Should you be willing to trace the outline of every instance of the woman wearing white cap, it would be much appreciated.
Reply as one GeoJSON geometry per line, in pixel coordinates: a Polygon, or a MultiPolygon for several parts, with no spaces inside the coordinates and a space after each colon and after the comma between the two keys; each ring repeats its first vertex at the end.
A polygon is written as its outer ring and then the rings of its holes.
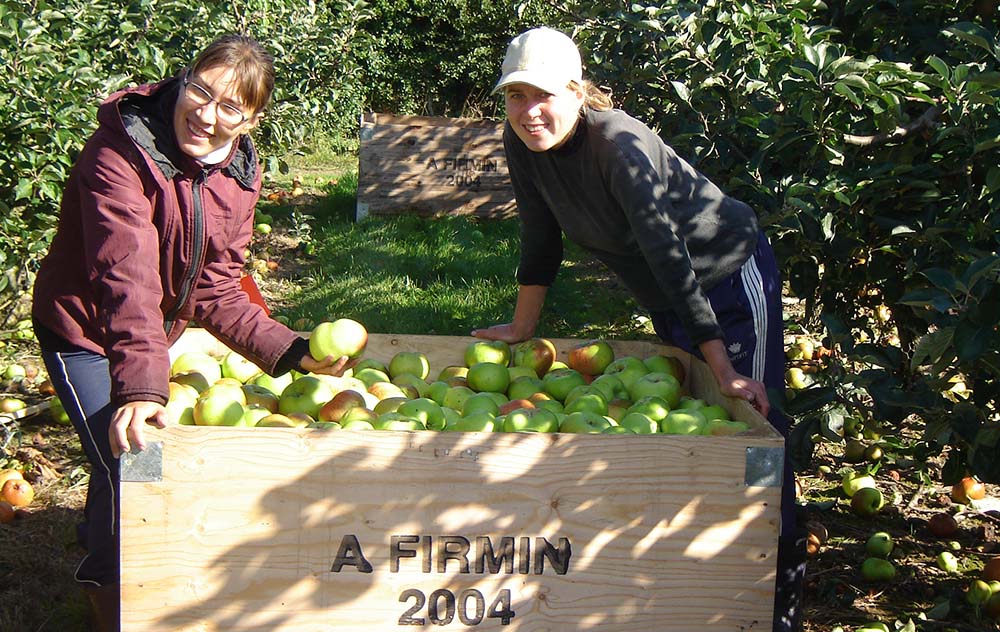
{"type": "MultiPolygon", "coordinates": [[[[515,342],[533,337],[549,285],[553,284],[562,260],[563,233],[612,269],[651,316],[656,332],[666,342],[687,349],[707,362],[724,394],[748,400],[787,437],[788,422],[768,401],[767,389],[781,393],[784,388],[784,357],[779,277],[773,252],[750,207],[726,194],[673,151],[649,127],[612,106],[610,98],[583,77],[580,53],[570,37],[545,26],[524,32],[510,42],[495,91],[504,93],[507,119],[504,134],[505,153],[521,220],[521,252],[517,276],[519,291],[512,322],[472,331],[477,337],[515,342]]],[[[779,578],[774,630],[791,630],[797,627],[802,566],[794,535],[794,484],[790,466],[786,462],[782,506],[782,546],[779,551],[779,578]]]]}

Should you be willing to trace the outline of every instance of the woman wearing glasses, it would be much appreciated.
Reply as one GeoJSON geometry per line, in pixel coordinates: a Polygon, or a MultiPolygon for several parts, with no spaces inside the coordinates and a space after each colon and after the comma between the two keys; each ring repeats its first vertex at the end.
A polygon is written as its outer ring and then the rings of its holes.
{"type": "Polygon", "coordinates": [[[75,575],[88,589],[101,630],[119,629],[118,457],[123,451],[144,448],[143,427],[148,423],[162,428],[167,421],[169,365],[168,347],[193,319],[273,376],[292,370],[340,374],[347,365],[347,358],[312,359],[306,340],[272,319],[240,289],[239,282],[260,190],[261,174],[255,149],[247,133],[257,125],[274,88],[273,59],[258,43],[246,36],[228,35],[210,44],[180,76],[115,93],[98,109],[99,126],[78,157],[65,187],[57,233],[34,284],[33,316],[46,367],[80,437],[92,469],[79,541],[87,552],[75,575]]]}

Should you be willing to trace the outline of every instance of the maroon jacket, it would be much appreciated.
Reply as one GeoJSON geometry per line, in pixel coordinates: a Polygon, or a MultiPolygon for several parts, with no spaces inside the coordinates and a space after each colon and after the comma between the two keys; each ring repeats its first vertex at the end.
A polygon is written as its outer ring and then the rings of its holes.
{"type": "Polygon", "coordinates": [[[70,344],[107,356],[110,366],[112,404],[143,400],[165,403],[168,397],[169,364],[168,349],[192,319],[269,373],[279,372],[279,361],[301,337],[270,318],[240,290],[239,283],[262,177],[254,148],[248,137],[240,136],[224,163],[206,167],[178,150],[171,121],[180,83],[176,78],[115,93],[98,109],[99,128],[85,145],[72,170],[63,194],[58,230],[34,282],[33,317],[47,332],[70,344]]]}

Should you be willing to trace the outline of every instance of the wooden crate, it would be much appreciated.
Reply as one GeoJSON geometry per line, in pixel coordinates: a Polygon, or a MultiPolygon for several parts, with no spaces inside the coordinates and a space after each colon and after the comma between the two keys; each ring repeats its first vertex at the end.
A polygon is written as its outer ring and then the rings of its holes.
{"type": "MultiPolygon", "coordinates": [[[[149,449],[122,459],[122,617],[124,630],[364,630],[421,629],[544,630],[725,631],[771,629],[783,441],[748,405],[721,398],[704,365],[676,349],[645,342],[612,342],[617,355],[678,355],[688,367],[688,390],[712,403],[722,403],[753,429],[731,437],[345,431],[309,429],[175,427],[149,433],[149,449]]],[[[371,335],[367,355],[386,361],[398,350],[421,350],[430,357],[433,371],[460,362],[468,337],[371,335]]],[[[218,342],[202,331],[192,330],[173,349],[223,350],[218,342]]],[[[575,340],[553,340],[562,354],[575,340]]]]}
{"type": "Polygon", "coordinates": [[[407,213],[429,216],[464,214],[495,218],[511,217],[517,214],[502,143],[503,122],[483,119],[404,116],[370,113],[362,117],[360,132],[358,193],[356,221],[370,215],[387,215],[407,213]]]}

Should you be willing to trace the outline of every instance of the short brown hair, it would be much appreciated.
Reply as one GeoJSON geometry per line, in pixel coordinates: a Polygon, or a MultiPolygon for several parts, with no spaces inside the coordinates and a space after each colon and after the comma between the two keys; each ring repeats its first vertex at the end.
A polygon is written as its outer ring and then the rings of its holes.
{"type": "Polygon", "coordinates": [[[233,68],[239,94],[249,108],[256,114],[264,110],[270,100],[275,81],[274,60],[264,47],[249,36],[237,34],[228,34],[217,39],[201,52],[195,60],[190,71],[195,74],[207,69],[223,66],[233,68]]]}

